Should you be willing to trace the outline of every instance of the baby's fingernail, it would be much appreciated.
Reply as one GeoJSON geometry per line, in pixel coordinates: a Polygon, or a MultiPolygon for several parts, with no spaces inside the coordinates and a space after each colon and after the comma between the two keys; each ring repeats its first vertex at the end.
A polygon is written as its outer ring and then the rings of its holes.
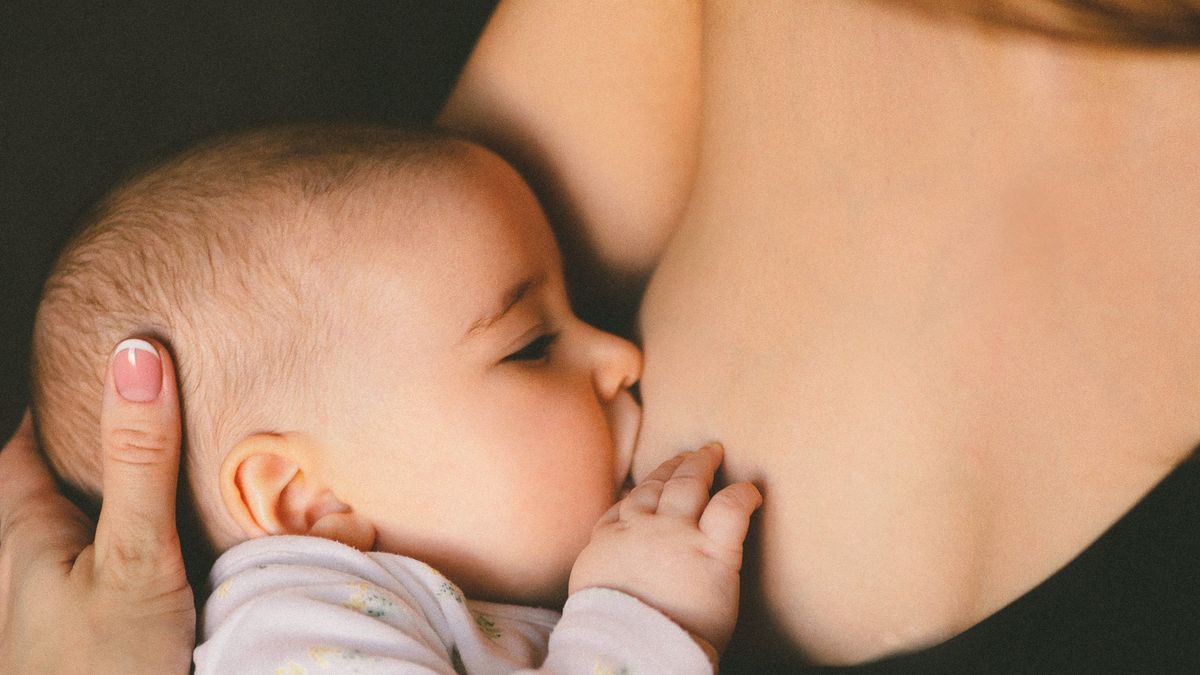
{"type": "Polygon", "coordinates": [[[117,346],[114,352],[112,365],[114,382],[120,396],[129,402],[149,402],[158,398],[162,385],[162,362],[154,346],[145,340],[137,339],[126,339],[117,346]]]}

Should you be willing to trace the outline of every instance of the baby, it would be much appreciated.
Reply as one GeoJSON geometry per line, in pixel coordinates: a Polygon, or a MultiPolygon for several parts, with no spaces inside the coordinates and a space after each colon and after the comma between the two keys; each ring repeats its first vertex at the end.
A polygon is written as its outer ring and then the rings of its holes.
{"type": "Polygon", "coordinates": [[[99,456],[79,452],[94,447],[105,364],[156,377],[165,356],[145,340],[126,340],[111,355],[108,347],[127,334],[150,335],[169,345],[177,370],[184,416],[186,490],[216,561],[196,659],[199,672],[302,672],[315,668],[391,672],[406,663],[441,672],[499,672],[541,667],[554,672],[708,672],[731,633],[736,613],[742,540],[760,496],[750,484],[730,485],[710,501],[709,490],[722,455],[716,446],[677,456],[620,501],[641,413],[629,390],[640,375],[641,355],[631,343],[581,322],[570,310],[554,238],[531,191],[512,168],[484,148],[442,134],[356,126],[307,126],[253,132],[204,144],[131,180],[103,201],[62,254],[46,285],[34,330],[34,411],[43,446],[58,475],[86,495],[99,499],[99,456]]]}

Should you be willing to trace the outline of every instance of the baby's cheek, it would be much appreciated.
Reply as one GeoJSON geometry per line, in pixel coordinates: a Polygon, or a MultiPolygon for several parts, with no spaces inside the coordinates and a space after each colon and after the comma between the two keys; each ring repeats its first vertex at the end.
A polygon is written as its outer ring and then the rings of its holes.
{"type": "Polygon", "coordinates": [[[507,559],[507,575],[522,579],[523,590],[544,598],[556,596],[565,590],[575,560],[590,540],[591,532],[599,516],[585,493],[577,491],[571,494],[559,493],[550,501],[526,505],[519,510],[522,516],[521,526],[498,540],[491,555],[504,555],[507,559]]]}
{"type": "Polygon", "coordinates": [[[604,408],[596,399],[594,395],[589,392],[586,396],[577,394],[573,396],[560,398],[556,401],[548,401],[543,409],[546,423],[544,430],[550,435],[555,437],[560,447],[570,448],[574,454],[604,457],[611,457],[614,451],[609,420],[604,408]]]}

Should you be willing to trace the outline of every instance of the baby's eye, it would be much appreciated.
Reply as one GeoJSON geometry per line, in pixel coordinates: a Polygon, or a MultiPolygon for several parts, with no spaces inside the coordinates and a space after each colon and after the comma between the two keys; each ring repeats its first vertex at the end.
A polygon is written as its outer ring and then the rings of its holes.
{"type": "Polygon", "coordinates": [[[501,363],[519,361],[537,361],[546,357],[550,348],[558,337],[558,333],[550,333],[540,335],[524,346],[501,360],[501,363]]]}

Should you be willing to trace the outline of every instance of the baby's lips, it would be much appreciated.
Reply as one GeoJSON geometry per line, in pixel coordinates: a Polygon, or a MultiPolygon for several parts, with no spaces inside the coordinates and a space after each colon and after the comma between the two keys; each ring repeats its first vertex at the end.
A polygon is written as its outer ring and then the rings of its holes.
{"type": "Polygon", "coordinates": [[[641,423],[641,409],[629,391],[622,389],[606,407],[606,412],[614,446],[616,465],[616,472],[615,480],[618,485],[623,484],[630,471],[634,449],[641,423]]]}

